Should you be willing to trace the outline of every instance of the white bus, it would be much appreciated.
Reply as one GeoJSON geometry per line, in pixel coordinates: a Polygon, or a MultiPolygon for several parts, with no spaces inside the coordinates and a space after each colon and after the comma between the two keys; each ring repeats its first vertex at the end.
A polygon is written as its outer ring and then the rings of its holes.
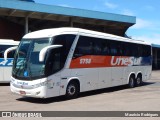
{"type": "Polygon", "coordinates": [[[12,71],[12,67],[14,55],[14,51],[10,52],[8,55],[8,59],[6,60],[4,60],[4,54],[5,50],[9,48],[14,46],[18,46],[19,42],[17,41],[12,40],[8,39],[0,39],[0,83],[10,83],[10,79],[12,71]]]}
{"type": "Polygon", "coordinates": [[[35,97],[42,98],[47,98],[56,96],[65,95],[69,98],[73,98],[77,97],[78,93],[88,91],[110,87],[128,84],[131,88],[136,86],[140,86],[143,81],[150,79],[152,66],[151,55],[151,45],[143,41],[138,41],[109,34],[103,33],[77,28],[56,28],[52,29],[47,29],[33,32],[28,34],[23,37],[21,41],[19,46],[16,51],[14,60],[13,65],[11,81],[11,85],[10,87],[12,92],[25,96],[35,97]]]}

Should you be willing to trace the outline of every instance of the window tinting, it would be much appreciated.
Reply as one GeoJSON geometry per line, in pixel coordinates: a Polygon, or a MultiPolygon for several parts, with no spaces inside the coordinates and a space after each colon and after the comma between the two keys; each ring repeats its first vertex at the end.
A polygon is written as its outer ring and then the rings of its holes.
{"type": "Polygon", "coordinates": [[[83,55],[108,55],[110,51],[109,48],[109,42],[108,44],[107,40],[99,38],[88,37],[84,36],[80,36],[80,37],[77,44],[74,54],[74,57],[79,57],[83,55]]]}
{"type": "MultiPolygon", "coordinates": [[[[4,58],[4,54],[5,50],[11,47],[13,47],[13,45],[0,45],[0,58],[4,58]]],[[[7,56],[9,58],[14,58],[14,56],[15,50],[10,52],[9,52],[7,56]]]]}
{"type": "Polygon", "coordinates": [[[144,56],[150,56],[151,54],[151,47],[147,45],[143,45],[134,43],[124,42],[120,41],[110,40],[98,38],[88,37],[84,36],[80,36],[79,40],[77,44],[77,46],[75,50],[74,57],[79,57],[83,55],[102,55],[119,56],[133,56],[137,57],[144,56]]]}
{"type": "Polygon", "coordinates": [[[146,45],[148,46],[143,46],[143,56],[146,57],[150,56],[151,54],[151,46],[150,46],[146,45]]]}
{"type": "Polygon", "coordinates": [[[46,68],[46,76],[48,76],[56,72],[57,72],[63,68],[65,64],[67,57],[71,47],[76,36],[77,35],[68,35],[64,34],[66,35],[59,35],[53,38],[53,45],[63,45],[62,47],[54,49],[50,51],[47,59],[46,68]]]}
{"type": "Polygon", "coordinates": [[[89,37],[81,36],[80,37],[78,41],[76,49],[75,48],[75,53],[73,53],[77,56],[88,55],[93,55],[93,39],[89,37]]]}
{"type": "Polygon", "coordinates": [[[110,53],[110,46],[107,40],[99,38],[94,38],[93,41],[94,45],[93,48],[94,52],[93,50],[94,55],[109,55],[110,53]]]}

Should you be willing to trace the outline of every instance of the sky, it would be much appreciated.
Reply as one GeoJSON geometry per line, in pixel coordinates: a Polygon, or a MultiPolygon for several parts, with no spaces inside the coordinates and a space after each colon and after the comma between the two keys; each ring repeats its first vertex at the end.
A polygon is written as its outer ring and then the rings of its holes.
{"type": "Polygon", "coordinates": [[[159,7],[160,3],[160,0],[33,0],[37,3],[41,3],[44,4],[62,6],[67,7],[84,9],[96,11],[111,13],[127,15],[132,16],[136,16],[136,24],[128,29],[128,31],[126,32],[128,36],[132,37],[134,39],[143,40],[151,43],[158,44],[160,45],[160,11],[159,7]]]}

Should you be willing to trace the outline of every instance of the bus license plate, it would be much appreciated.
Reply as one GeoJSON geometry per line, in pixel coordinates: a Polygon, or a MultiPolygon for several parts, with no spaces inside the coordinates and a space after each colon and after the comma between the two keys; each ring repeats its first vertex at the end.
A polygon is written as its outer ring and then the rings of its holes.
{"type": "Polygon", "coordinates": [[[24,91],[20,91],[21,96],[22,95],[26,95],[26,92],[24,91]]]}

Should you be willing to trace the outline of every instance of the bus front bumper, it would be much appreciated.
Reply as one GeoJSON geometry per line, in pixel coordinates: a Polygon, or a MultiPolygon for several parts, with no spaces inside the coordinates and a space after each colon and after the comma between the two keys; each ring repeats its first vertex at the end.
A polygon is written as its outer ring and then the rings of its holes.
{"type": "MultiPolygon", "coordinates": [[[[29,84],[28,82],[26,86],[25,82],[19,81],[12,82],[15,80],[13,79],[11,79],[10,88],[11,92],[12,92],[19,95],[24,96],[32,97],[37,98],[47,98],[47,88],[46,84],[45,86],[46,82],[39,82],[39,84],[37,84],[37,83],[33,85],[29,85],[29,84]],[[24,83],[22,84],[16,84],[18,83],[24,83]]],[[[45,79],[44,81],[46,81],[45,79]]]]}

